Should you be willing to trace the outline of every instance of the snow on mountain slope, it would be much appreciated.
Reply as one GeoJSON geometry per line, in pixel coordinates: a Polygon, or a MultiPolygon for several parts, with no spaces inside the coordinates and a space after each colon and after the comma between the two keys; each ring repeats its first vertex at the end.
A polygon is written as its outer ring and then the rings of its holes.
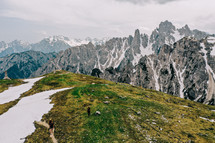
{"type": "Polygon", "coordinates": [[[113,52],[119,53],[116,55],[119,56],[115,58],[115,63],[114,68],[117,68],[120,64],[123,59],[124,59],[125,55],[125,53],[128,49],[129,48],[128,45],[127,41],[124,41],[123,44],[122,48],[123,47],[121,50],[118,50],[118,49],[113,52]]]}
{"type": "Polygon", "coordinates": [[[208,43],[215,44],[215,37],[210,36],[208,37],[207,38],[208,43]]]}
{"type": "Polygon", "coordinates": [[[61,41],[66,43],[72,47],[79,46],[84,44],[88,44],[90,42],[95,45],[100,45],[104,44],[108,39],[109,41],[109,38],[104,38],[100,39],[94,38],[95,39],[88,37],[86,38],[82,40],[83,39],[78,39],[70,38],[60,35],[58,36],[53,36],[46,38],[45,39],[49,41],[50,44],[52,44],[58,41],[61,41]]]}
{"type": "Polygon", "coordinates": [[[45,39],[48,40],[50,44],[52,44],[58,41],[61,41],[66,43],[72,47],[77,46],[79,46],[83,44],[88,44],[89,42],[89,41],[77,39],[69,39],[68,37],[60,36],[52,36],[45,39]]]}
{"type": "Polygon", "coordinates": [[[125,55],[126,51],[130,48],[128,44],[128,40],[126,39],[121,39],[123,40],[119,42],[121,43],[119,43],[117,40],[113,42],[111,42],[112,46],[111,45],[112,49],[109,49],[105,47],[105,49],[100,49],[97,51],[97,55],[96,55],[98,60],[95,65],[94,68],[98,68],[102,70],[103,70],[108,67],[109,67],[113,66],[111,67],[117,68],[121,62],[125,57],[125,55]],[[105,56],[106,60],[103,64],[102,62],[105,56]],[[119,49],[119,44],[120,44],[120,48],[119,49]],[[103,54],[104,53],[106,54],[103,54]]]}
{"type": "Polygon", "coordinates": [[[0,41],[0,53],[8,48],[8,44],[2,41],[1,43],[0,41]]]}
{"type": "Polygon", "coordinates": [[[29,135],[35,130],[34,121],[40,121],[42,117],[44,114],[49,112],[53,106],[53,104],[50,104],[51,99],[50,101],[49,97],[54,94],[58,92],[66,90],[71,88],[65,88],[61,89],[53,90],[38,93],[34,95],[22,98],[18,103],[18,104],[13,107],[7,111],[7,112],[0,116],[0,126],[1,124],[0,133],[1,133],[0,140],[1,143],[22,143],[24,142],[24,138],[29,135]]]}
{"type": "Polygon", "coordinates": [[[75,39],[71,38],[71,39],[67,37],[63,36],[52,36],[45,38],[39,42],[30,44],[26,42],[16,40],[9,43],[1,42],[0,43],[0,57],[3,57],[10,54],[14,53],[18,53],[31,50],[45,52],[43,53],[58,52],[62,50],[65,50],[71,47],[79,46],[83,44],[87,44],[90,42],[95,45],[101,45],[105,43],[110,38],[104,38],[100,39],[94,38],[95,39],[89,38],[89,37],[83,40],[79,39],[75,39]]]}
{"type": "Polygon", "coordinates": [[[183,94],[184,86],[184,80],[183,76],[182,76],[185,71],[186,68],[185,67],[182,71],[178,70],[177,70],[175,62],[172,61],[173,66],[176,73],[176,78],[177,76],[180,87],[180,93],[179,91],[180,95],[178,95],[182,98],[184,98],[184,92],[183,94]]]}
{"type": "MultiPolygon", "coordinates": [[[[175,38],[175,42],[176,42],[184,37],[186,35],[182,35],[178,32],[180,31],[174,31],[174,34],[171,35],[175,38]]],[[[172,42],[174,43],[173,40],[172,42]]],[[[172,44],[172,43],[171,42],[171,44],[172,44]]]]}
{"type": "Polygon", "coordinates": [[[215,44],[212,48],[211,55],[214,56],[215,56],[215,44]]]}
{"type": "Polygon", "coordinates": [[[43,78],[44,77],[38,77],[40,78],[28,79],[23,80],[24,82],[28,82],[27,83],[17,86],[13,87],[9,87],[9,89],[4,91],[5,92],[0,93],[0,104],[4,104],[9,102],[12,101],[13,101],[19,98],[21,95],[22,94],[27,91],[31,89],[35,82],[36,82],[43,78]]]}
{"type": "MultiPolygon", "coordinates": [[[[132,62],[133,66],[134,65],[138,64],[139,60],[144,56],[148,56],[154,53],[154,51],[152,49],[152,45],[149,41],[148,43],[148,45],[145,49],[143,46],[144,45],[140,44],[140,52],[141,53],[137,53],[135,54],[134,52],[134,60],[132,62]]],[[[142,43],[142,38],[140,38],[140,43],[141,43],[142,43]]]]}
{"type": "Polygon", "coordinates": [[[213,56],[215,56],[215,37],[209,36],[208,38],[207,36],[207,41],[209,44],[213,44],[213,46],[211,48],[211,53],[209,53],[213,56]]]}

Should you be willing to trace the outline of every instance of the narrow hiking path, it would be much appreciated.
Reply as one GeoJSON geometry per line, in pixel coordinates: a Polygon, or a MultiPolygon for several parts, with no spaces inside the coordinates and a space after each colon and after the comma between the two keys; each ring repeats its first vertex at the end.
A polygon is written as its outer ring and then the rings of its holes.
{"type": "Polygon", "coordinates": [[[67,90],[72,88],[65,88],[61,89],[46,91],[32,95],[32,96],[25,97],[20,100],[16,105],[11,108],[5,113],[0,116],[0,126],[1,124],[0,133],[1,133],[0,140],[1,143],[7,143],[5,142],[12,143],[24,143],[23,139],[35,131],[34,121],[39,121],[41,120],[43,115],[47,113],[52,109],[53,105],[54,104],[50,104],[51,100],[49,97],[54,94],[58,92],[67,90]]]}
{"type": "MultiPolygon", "coordinates": [[[[36,121],[37,124],[45,127],[48,129],[49,127],[48,123],[40,121],[36,121]]],[[[54,135],[54,130],[52,134],[51,132],[50,138],[51,138],[53,143],[57,143],[57,140],[54,135]]]]}
{"type": "Polygon", "coordinates": [[[35,82],[36,82],[43,78],[44,77],[38,77],[40,78],[26,79],[22,81],[26,82],[27,82],[27,83],[19,85],[20,86],[10,87],[6,90],[1,93],[0,94],[0,104],[4,104],[9,102],[12,101],[13,101],[19,98],[21,95],[22,94],[31,89],[35,82]]]}

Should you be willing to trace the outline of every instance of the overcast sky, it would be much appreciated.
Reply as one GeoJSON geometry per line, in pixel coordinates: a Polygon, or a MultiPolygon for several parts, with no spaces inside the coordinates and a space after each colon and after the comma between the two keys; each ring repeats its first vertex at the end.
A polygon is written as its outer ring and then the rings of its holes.
{"type": "Polygon", "coordinates": [[[142,32],[149,33],[158,26],[161,21],[169,20],[177,27],[181,27],[188,23],[191,29],[197,29],[211,33],[215,33],[215,0],[0,0],[0,41],[11,41],[17,39],[32,42],[36,42],[42,39],[42,38],[54,35],[63,35],[72,38],[83,38],[90,37],[95,38],[124,36],[133,35],[135,29],[140,29],[142,32]]]}

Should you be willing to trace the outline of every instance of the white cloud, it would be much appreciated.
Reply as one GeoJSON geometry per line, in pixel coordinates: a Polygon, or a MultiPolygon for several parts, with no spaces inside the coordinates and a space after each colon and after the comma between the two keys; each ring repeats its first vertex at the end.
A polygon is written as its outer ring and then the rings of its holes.
{"type": "Polygon", "coordinates": [[[178,0],[115,0],[117,1],[126,2],[130,2],[136,4],[142,4],[154,2],[155,3],[163,4],[174,1],[180,1],[178,0]]]}
{"type": "Polygon", "coordinates": [[[99,37],[112,36],[126,36],[133,33],[136,28],[140,28],[147,33],[155,28],[161,21],[168,20],[172,21],[174,24],[182,26],[186,24],[190,25],[191,28],[198,28],[215,34],[215,14],[215,9],[213,8],[215,4],[214,0],[138,0],[2,0],[0,4],[4,5],[0,12],[0,17],[11,17],[33,22],[41,26],[42,25],[49,26],[55,28],[54,33],[44,29],[39,30],[42,31],[48,31],[47,33],[72,35],[83,38],[89,36],[99,37]],[[131,1],[129,2],[121,2],[123,1],[131,1]],[[136,1],[136,4],[131,3],[136,1]]]}

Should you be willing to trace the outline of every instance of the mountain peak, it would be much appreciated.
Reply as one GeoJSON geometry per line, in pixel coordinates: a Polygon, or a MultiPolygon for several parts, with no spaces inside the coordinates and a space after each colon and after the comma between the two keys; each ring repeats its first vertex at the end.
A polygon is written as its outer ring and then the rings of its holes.
{"type": "Polygon", "coordinates": [[[138,28],[137,30],[136,28],[134,37],[139,37],[140,36],[140,32],[138,28]]]}
{"type": "Polygon", "coordinates": [[[187,24],[180,29],[182,29],[187,31],[191,31],[188,25],[187,24]]]}
{"type": "Polygon", "coordinates": [[[192,36],[193,35],[192,32],[187,24],[185,26],[179,29],[178,30],[181,36],[182,35],[183,35],[187,37],[188,36],[192,36]]]}
{"type": "Polygon", "coordinates": [[[167,20],[165,21],[160,23],[159,26],[159,30],[165,31],[174,30],[176,29],[174,25],[170,22],[167,20]]]}
{"type": "Polygon", "coordinates": [[[90,48],[94,48],[94,44],[91,42],[90,42],[86,45],[90,48]]]}
{"type": "Polygon", "coordinates": [[[69,41],[69,38],[61,35],[54,35],[56,36],[51,36],[47,38],[45,38],[46,41],[47,39],[50,43],[58,41],[69,41]]]}
{"type": "Polygon", "coordinates": [[[139,45],[140,43],[140,33],[139,29],[136,29],[135,32],[134,37],[132,43],[134,45],[139,45]]]}
{"type": "Polygon", "coordinates": [[[190,29],[188,25],[187,24],[182,28],[189,29],[190,29]]]}

